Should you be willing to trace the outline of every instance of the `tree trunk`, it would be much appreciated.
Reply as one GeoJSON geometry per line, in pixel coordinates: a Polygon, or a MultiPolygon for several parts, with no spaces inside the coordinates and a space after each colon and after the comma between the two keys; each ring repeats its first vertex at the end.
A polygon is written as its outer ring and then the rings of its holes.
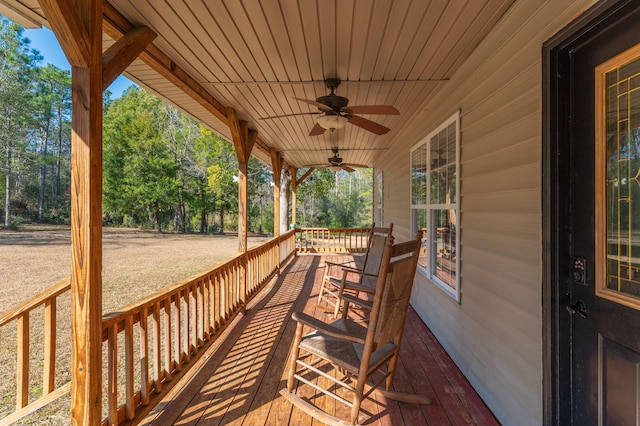
{"type": "Polygon", "coordinates": [[[42,150],[42,164],[40,168],[40,182],[39,197],[38,220],[39,223],[43,222],[44,214],[45,191],[46,181],[46,159],[48,148],[50,121],[48,118],[45,130],[44,140],[44,144],[42,150]]]}
{"type": "Polygon", "coordinates": [[[12,143],[8,139],[6,149],[6,157],[5,168],[6,172],[5,185],[5,209],[4,228],[7,229],[10,227],[10,209],[11,179],[11,165],[12,143]]]}
{"type": "Polygon", "coordinates": [[[158,233],[162,233],[161,224],[161,218],[159,206],[157,202],[156,203],[155,208],[155,212],[154,214],[156,222],[157,230],[158,233]]]}
{"type": "Polygon", "coordinates": [[[52,195],[56,196],[60,195],[61,177],[61,162],[62,152],[63,136],[62,125],[63,127],[62,107],[60,104],[58,107],[58,152],[56,166],[55,189],[55,193],[52,195]]]}
{"type": "Polygon", "coordinates": [[[200,233],[204,234],[207,230],[207,216],[206,209],[203,208],[201,212],[200,227],[200,233]]]}
{"type": "Polygon", "coordinates": [[[220,208],[220,234],[224,234],[224,205],[222,204],[220,208]]]}

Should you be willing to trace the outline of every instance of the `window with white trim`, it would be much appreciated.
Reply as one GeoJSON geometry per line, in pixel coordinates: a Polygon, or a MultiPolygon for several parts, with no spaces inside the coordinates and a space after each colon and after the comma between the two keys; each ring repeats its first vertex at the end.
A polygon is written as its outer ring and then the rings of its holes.
{"type": "Polygon", "coordinates": [[[410,157],[411,165],[411,218],[413,236],[420,229],[423,233],[423,245],[417,269],[438,286],[458,301],[460,300],[459,281],[459,214],[458,210],[459,196],[460,114],[457,112],[411,149],[410,157]]]}
{"type": "Polygon", "coordinates": [[[381,171],[377,176],[377,207],[376,220],[379,226],[383,226],[383,198],[384,194],[383,189],[383,175],[381,171]]]}

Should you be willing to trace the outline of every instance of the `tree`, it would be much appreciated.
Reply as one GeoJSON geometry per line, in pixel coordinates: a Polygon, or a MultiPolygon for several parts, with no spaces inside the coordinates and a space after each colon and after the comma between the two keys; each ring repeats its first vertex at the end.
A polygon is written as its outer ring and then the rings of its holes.
{"type": "Polygon", "coordinates": [[[372,221],[372,206],[373,174],[371,169],[358,169],[352,173],[341,171],[334,173],[327,170],[320,170],[315,172],[298,187],[298,196],[300,212],[298,219],[300,226],[321,227],[358,227],[369,226],[372,221]]]}
{"type": "Polygon", "coordinates": [[[158,120],[161,100],[149,93],[131,86],[123,96],[110,104],[105,115],[104,126],[104,205],[109,214],[129,218],[131,224],[146,223],[145,216],[153,222],[158,232],[162,231],[163,220],[177,200],[176,163],[171,151],[162,137],[158,120]]]}
{"type": "Polygon", "coordinates": [[[51,198],[55,197],[60,192],[60,171],[64,142],[70,143],[69,127],[64,124],[70,120],[71,106],[71,80],[69,72],[58,68],[51,64],[38,70],[35,100],[36,111],[35,116],[38,138],[40,142],[40,152],[39,156],[40,170],[39,200],[38,207],[38,221],[43,223],[45,211],[45,201],[46,179],[48,166],[56,165],[55,176],[51,179],[56,185],[52,185],[51,198]],[[49,143],[57,139],[57,158],[49,153],[49,143]]]}
{"type": "Polygon", "coordinates": [[[11,224],[11,182],[13,170],[13,155],[19,144],[26,145],[29,121],[32,108],[32,83],[37,63],[41,59],[37,51],[29,49],[29,40],[22,37],[24,28],[0,16],[0,115],[0,145],[5,156],[4,163],[5,186],[4,215],[4,225],[7,229],[11,224]]]}

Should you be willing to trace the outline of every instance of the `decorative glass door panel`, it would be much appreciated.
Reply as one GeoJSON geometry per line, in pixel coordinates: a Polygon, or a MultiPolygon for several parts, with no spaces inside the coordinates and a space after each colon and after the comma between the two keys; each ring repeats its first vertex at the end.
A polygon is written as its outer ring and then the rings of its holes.
{"type": "Polygon", "coordinates": [[[596,67],[596,228],[599,232],[596,238],[596,295],[636,308],[640,308],[640,47],[635,47],[596,67]]]}

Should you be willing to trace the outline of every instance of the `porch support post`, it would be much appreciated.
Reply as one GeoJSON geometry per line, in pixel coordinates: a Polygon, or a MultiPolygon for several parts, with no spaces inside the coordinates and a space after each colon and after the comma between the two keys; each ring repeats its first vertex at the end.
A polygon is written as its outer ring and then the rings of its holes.
{"type": "Polygon", "coordinates": [[[245,253],[247,249],[247,184],[248,164],[253,147],[257,138],[257,131],[248,128],[248,123],[245,121],[239,121],[236,112],[233,108],[227,108],[227,118],[232,135],[235,149],[239,164],[238,199],[238,250],[245,253]]]}
{"type": "Polygon", "coordinates": [[[297,226],[296,214],[297,202],[297,167],[291,166],[289,170],[291,177],[291,223],[295,226],[297,226]]]}
{"type": "Polygon", "coordinates": [[[273,148],[271,148],[270,151],[273,175],[274,189],[274,211],[273,213],[274,217],[273,221],[274,225],[274,236],[280,236],[280,190],[282,167],[282,161],[280,157],[280,153],[273,148]]]}
{"type": "Polygon", "coordinates": [[[279,216],[280,224],[280,232],[283,233],[287,232],[289,225],[289,219],[288,215],[289,207],[289,199],[291,178],[287,169],[283,174],[281,171],[280,192],[280,212],[279,216]]]}
{"type": "Polygon", "coordinates": [[[72,423],[78,425],[97,425],[101,423],[102,349],[102,135],[102,94],[103,90],[102,61],[102,0],[38,0],[72,67],[72,100],[71,215],[72,265],[71,278],[72,336],[72,360],[71,415],[72,423]]]}
{"type": "Polygon", "coordinates": [[[147,46],[157,36],[146,27],[138,28],[117,42],[102,55],[102,21],[104,4],[102,0],[38,0],[72,68],[71,237],[72,245],[71,298],[72,306],[72,358],[71,419],[73,424],[80,425],[100,424],[102,420],[102,280],[102,117],[102,92],[147,46]]]}

